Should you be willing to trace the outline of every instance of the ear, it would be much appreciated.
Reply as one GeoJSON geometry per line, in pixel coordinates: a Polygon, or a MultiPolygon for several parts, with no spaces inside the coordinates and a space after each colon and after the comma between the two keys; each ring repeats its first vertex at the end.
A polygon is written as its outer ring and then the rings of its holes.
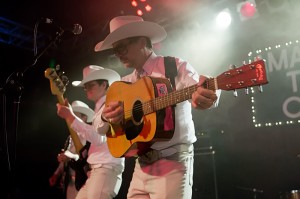
{"type": "Polygon", "coordinates": [[[83,114],[82,113],[82,118],[81,118],[86,124],[87,120],[87,115],[83,114]]]}
{"type": "Polygon", "coordinates": [[[101,85],[104,86],[107,90],[108,86],[108,81],[103,81],[101,85]]]}
{"type": "Polygon", "coordinates": [[[139,37],[139,42],[143,47],[147,46],[147,41],[146,37],[141,37],[140,39],[139,37]]]}

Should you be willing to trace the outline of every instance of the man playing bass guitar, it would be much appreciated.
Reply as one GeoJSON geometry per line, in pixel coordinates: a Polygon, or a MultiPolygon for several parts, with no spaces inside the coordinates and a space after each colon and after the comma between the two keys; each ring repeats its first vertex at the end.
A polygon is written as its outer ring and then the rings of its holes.
{"type": "MultiPolygon", "coordinates": [[[[73,142],[71,137],[69,135],[65,143],[65,146],[61,153],[58,154],[57,159],[59,163],[58,167],[50,178],[49,181],[50,186],[56,186],[59,182],[59,187],[62,188],[63,192],[67,199],[74,199],[76,196],[79,190],[85,182],[87,178],[88,165],[86,161],[87,157],[87,152],[89,148],[90,144],[83,138],[79,136],[80,141],[84,146],[82,149],[80,155],[76,154],[76,149],[73,142]]],[[[79,117],[83,121],[87,123],[91,122],[94,115],[94,111],[88,107],[88,105],[80,101],[73,101],[72,106],[75,115],[79,117]]]]}

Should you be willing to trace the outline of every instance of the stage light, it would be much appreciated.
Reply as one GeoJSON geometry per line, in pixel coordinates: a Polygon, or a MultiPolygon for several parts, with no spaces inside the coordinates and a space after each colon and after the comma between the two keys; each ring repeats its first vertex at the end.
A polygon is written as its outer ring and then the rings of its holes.
{"type": "Polygon", "coordinates": [[[245,2],[241,7],[240,11],[241,15],[243,15],[245,17],[253,17],[256,11],[256,9],[254,5],[255,4],[253,4],[249,2],[245,2]]]}
{"type": "Polygon", "coordinates": [[[131,5],[134,7],[137,7],[138,4],[137,1],[133,0],[131,1],[131,5]]]}
{"type": "Polygon", "coordinates": [[[239,13],[241,21],[244,21],[253,18],[258,15],[258,12],[256,8],[256,4],[255,0],[248,0],[237,4],[237,12],[239,13]]]}
{"type": "Polygon", "coordinates": [[[142,10],[138,9],[137,11],[137,15],[140,16],[144,15],[143,14],[142,10]]]}
{"type": "Polygon", "coordinates": [[[138,0],[140,1],[134,0],[130,0],[132,8],[133,7],[135,7],[137,15],[140,16],[142,16],[145,12],[149,12],[152,10],[152,6],[149,3],[148,4],[146,0],[138,0]]]}
{"type": "Polygon", "coordinates": [[[227,8],[223,10],[217,15],[216,20],[217,26],[223,28],[227,28],[231,23],[231,19],[232,21],[231,15],[228,8],[227,8]]]}
{"type": "Polygon", "coordinates": [[[149,12],[153,9],[152,8],[148,3],[145,7],[145,9],[148,13],[149,12]]]}

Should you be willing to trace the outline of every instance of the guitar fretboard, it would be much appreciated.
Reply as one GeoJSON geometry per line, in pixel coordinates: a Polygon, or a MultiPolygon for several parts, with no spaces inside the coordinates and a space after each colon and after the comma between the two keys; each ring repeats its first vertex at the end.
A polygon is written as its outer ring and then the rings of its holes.
{"type": "MultiPolygon", "coordinates": [[[[45,70],[45,77],[49,79],[50,81],[50,85],[52,94],[55,95],[56,95],[58,102],[62,105],[66,104],[65,103],[65,100],[63,96],[63,95],[66,90],[66,86],[62,80],[58,75],[55,70],[56,69],[50,68],[49,68],[45,70]]],[[[66,121],[69,132],[75,146],[77,154],[80,154],[80,152],[83,147],[83,146],[77,134],[70,126],[71,126],[69,122],[66,121]]]]}
{"type": "MultiPolygon", "coordinates": [[[[192,98],[192,94],[196,91],[199,85],[195,84],[196,85],[193,85],[177,91],[174,91],[166,95],[155,98],[143,103],[143,109],[144,115],[152,113],[165,108],[179,103],[192,98]]],[[[211,78],[206,80],[203,85],[206,89],[207,88],[211,90],[215,90],[216,89],[215,78],[211,78]]]]}

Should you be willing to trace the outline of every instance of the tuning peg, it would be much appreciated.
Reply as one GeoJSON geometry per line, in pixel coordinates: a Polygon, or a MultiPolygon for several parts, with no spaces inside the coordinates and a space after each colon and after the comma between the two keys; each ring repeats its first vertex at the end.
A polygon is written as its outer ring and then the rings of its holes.
{"type": "Polygon", "coordinates": [[[236,88],[235,90],[234,88],[233,93],[234,97],[237,97],[238,95],[236,88]]]}
{"type": "Polygon", "coordinates": [[[258,56],[257,55],[254,59],[254,61],[258,61],[262,59],[258,56]]]}
{"type": "Polygon", "coordinates": [[[64,85],[68,85],[69,84],[69,80],[68,77],[63,75],[62,77],[61,75],[61,79],[64,85]]]}
{"type": "Polygon", "coordinates": [[[235,69],[236,67],[236,65],[232,64],[230,66],[229,64],[229,69],[235,69]]]}
{"type": "Polygon", "coordinates": [[[64,76],[62,75],[66,73],[63,71],[59,71],[58,74],[59,77],[64,76]]]}
{"type": "Polygon", "coordinates": [[[249,88],[247,86],[245,89],[245,94],[248,95],[249,93],[249,88]]]}
{"type": "Polygon", "coordinates": [[[263,88],[262,85],[259,85],[258,89],[260,93],[261,92],[262,93],[263,92],[263,88]]]}
{"type": "Polygon", "coordinates": [[[60,70],[60,65],[59,64],[55,66],[55,70],[57,71],[60,70]]]}

